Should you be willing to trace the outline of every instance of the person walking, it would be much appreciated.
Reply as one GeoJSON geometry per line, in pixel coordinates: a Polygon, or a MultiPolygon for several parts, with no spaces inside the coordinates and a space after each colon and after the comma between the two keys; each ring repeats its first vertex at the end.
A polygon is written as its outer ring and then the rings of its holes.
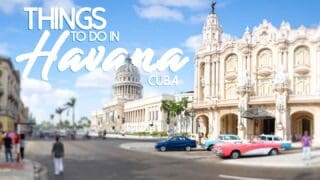
{"type": "Polygon", "coordinates": [[[304,131],[304,135],[301,139],[302,149],[303,147],[303,155],[302,159],[305,160],[310,160],[311,158],[311,149],[312,139],[310,135],[309,137],[308,131],[304,131]]]}
{"type": "Polygon", "coordinates": [[[25,134],[21,134],[20,136],[20,140],[19,144],[20,148],[20,154],[21,160],[24,160],[24,156],[25,144],[25,134]]]}
{"type": "Polygon", "coordinates": [[[53,145],[52,150],[52,154],[54,163],[55,175],[61,175],[59,174],[63,173],[64,168],[63,163],[64,151],[64,147],[63,143],[60,142],[60,137],[58,136],[56,137],[56,141],[53,145]]]}
{"type": "MultiPolygon", "coordinates": [[[[0,131],[0,152],[2,149],[3,143],[4,135],[2,131],[0,131]]],[[[1,154],[0,156],[1,158],[1,154]]]]}
{"type": "Polygon", "coordinates": [[[12,140],[8,133],[6,133],[5,138],[2,140],[4,141],[5,153],[6,162],[9,162],[9,159],[12,163],[13,162],[12,153],[12,140]]]}

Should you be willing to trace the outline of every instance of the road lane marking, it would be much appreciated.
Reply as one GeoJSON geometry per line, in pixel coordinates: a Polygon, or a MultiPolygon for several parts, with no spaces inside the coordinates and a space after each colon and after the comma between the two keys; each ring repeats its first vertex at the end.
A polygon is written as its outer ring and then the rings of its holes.
{"type": "Polygon", "coordinates": [[[222,178],[228,179],[241,180],[270,180],[272,179],[258,178],[247,177],[233,176],[220,174],[219,177],[222,178]]]}

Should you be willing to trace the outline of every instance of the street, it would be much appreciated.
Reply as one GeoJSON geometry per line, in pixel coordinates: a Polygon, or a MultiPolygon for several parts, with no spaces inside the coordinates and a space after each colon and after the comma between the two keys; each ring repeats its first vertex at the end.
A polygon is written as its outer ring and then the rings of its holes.
{"type": "MultiPolygon", "coordinates": [[[[242,179],[246,179],[250,178],[258,180],[261,179],[311,179],[319,179],[320,173],[316,168],[289,168],[285,169],[273,168],[248,167],[220,164],[221,160],[217,158],[209,152],[204,151],[196,152],[190,152],[190,158],[186,159],[182,158],[175,158],[171,156],[162,156],[140,152],[133,151],[120,148],[120,144],[131,142],[137,142],[137,140],[124,140],[109,139],[105,140],[88,140],[64,141],[66,154],[64,162],[65,164],[65,171],[63,175],[59,176],[53,176],[53,165],[50,153],[53,141],[42,141],[36,140],[27,142],[26,154],[26,158],[40,162],[48,168],[50,180],[60,179],[71,180],[82,180],[129,179],[162,179],[242,179]],[[207,158],[212,158],[212,161],[199,161],[199,154],[203,155],[207,154],[207,158]]],[[[173,153],[177,154],[180,152],[164,152],[167,153],[173,153]]],[[[181,155],[185,154],[187,152],[181,152],[181,155]]]]}

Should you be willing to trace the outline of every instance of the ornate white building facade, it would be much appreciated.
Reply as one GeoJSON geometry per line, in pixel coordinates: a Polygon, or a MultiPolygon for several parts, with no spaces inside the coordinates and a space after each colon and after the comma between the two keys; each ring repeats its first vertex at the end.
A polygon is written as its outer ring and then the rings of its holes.
{"type": "Polygon", "coordinates": [[[223,32],[217,15],[214,11],[207,16],[203,31],[203,43],[196,53],[195,69],[194,100],[193,107],[196,113],[196,133],[205,133],[205,136],[213,138],[222,133],[232,133],[246,139],[263,133],[279,135],[285,139],[297,140],[306,129],[316,140],[320,142],[320,28],[309,29],[302,26],[297,29],[291,28],[289,23],[283,22],[278,29],[265,20],[259,26],[254,27],[252,31],[247,27],[241,39],[222,39],[223,32]]]}

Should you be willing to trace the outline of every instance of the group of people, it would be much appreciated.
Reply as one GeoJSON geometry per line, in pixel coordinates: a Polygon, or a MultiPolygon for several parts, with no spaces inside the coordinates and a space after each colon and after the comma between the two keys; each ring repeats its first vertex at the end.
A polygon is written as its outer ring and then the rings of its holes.
{"type": "Polygon", "coordinates": [[[22,160],[24,159],[25,141],[25,135],[23,134],[18,134],[14,132],[0,132],[0,150],[4,149],[5,156],[6,162],[14,162],[13,154],[14,155],[16,155],[16,159],[15,157],[16,162],[20,162],[20,158],[22,160]]]}

